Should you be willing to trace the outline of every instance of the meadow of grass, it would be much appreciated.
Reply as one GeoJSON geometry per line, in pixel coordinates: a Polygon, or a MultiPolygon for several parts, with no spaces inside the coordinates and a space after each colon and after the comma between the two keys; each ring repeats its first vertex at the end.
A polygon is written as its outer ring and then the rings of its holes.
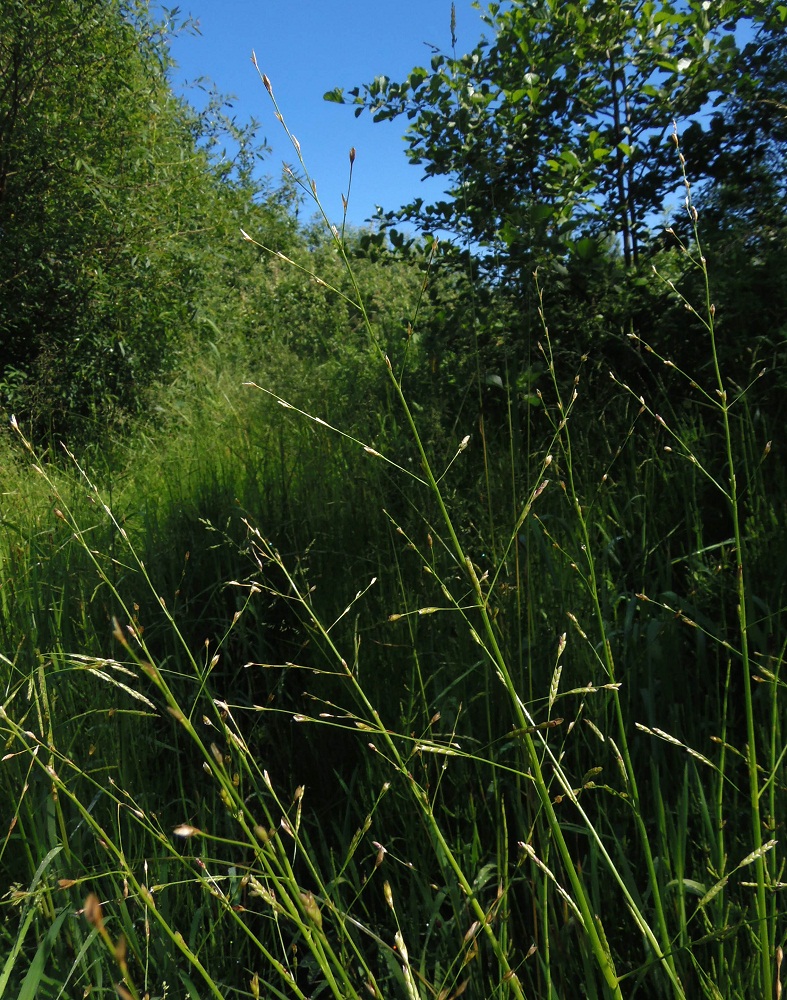
{"type": "Polygon", "coordinates": [[[94,453],[38,453],[16,427],[1,439],[0,630],[3,831],[0,997],[336,997],[344,998],[778,997],[785,930],[782,838],[785,814],[783,473],[773,460],[766,418],[758,412],[759,373],[721,370],[707,266],[695,237],[685,248],[708,290],[705,301],[685,303],[705,331],[704,368],[698,373],[643,343],[667,389],[649,399],[617,372],[602,410],[585,394],[586,360],[567,371],[555,358],[547,314],[537,309],[532,337],[544,368],[537,401],[519,399],[515,379],[501,381],[504,403],[487,419],[434,411],[425,395],[417,337],[404,350],[366,310],[361,276],[335,231],[323,278],[353,318],[354,349],[333,364],[314,365],[281,342],[256,361],[217,346],[190,361],[151,419],[107,462],[94,453]]]}

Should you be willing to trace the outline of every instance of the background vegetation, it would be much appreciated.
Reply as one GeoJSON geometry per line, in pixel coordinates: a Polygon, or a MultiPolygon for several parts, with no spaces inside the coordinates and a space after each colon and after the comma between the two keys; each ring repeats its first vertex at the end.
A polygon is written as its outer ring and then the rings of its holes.
{"type": "Polygon", "coordinates": [[[449,182],[445,202],[405,206],[366,232],[297,222],[292,208],[311,188],[305,174],[281,189],[257,179],[264,151],[217,99],[200,115],[172,95],[165,76],[174,14],[159,24],[143,2],[10,2],[0,9],[0,401],[5,412],[0,503],[0,802],[0,997],[546,997],[779,997],[784,937],[786,479],[781,458],[787,322],[786,8],[782,3],[550,2],[491,4],[487,38],[472,54],[440,53],[398,85],[386,79],[329,96],[385,119],[405,115],[412,161],[449,182]],[[680,207],[656,218],[673,191],[680,207]]]}

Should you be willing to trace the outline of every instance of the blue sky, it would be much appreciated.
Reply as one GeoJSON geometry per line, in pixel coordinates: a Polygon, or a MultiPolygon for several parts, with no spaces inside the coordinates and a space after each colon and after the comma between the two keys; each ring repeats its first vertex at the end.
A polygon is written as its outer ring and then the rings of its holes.
{"type": "MultiPolygon", "coordinates": [[[[450,51],[450,0],[401,0],[379,3],[361,3],[353,0],[188,0],[181,4],[181,14],[198,20],[201,34],[183,33],[173,40],[171,52],[179,67],[171,73],[174,90],[199,105],[201,91],[187,88],[186,83],[202,75],[211,79],[222,94],[235,95],[233,111],[241,121],[255,116],[262,124],[261,131],[274,151],[261,169],[277,181],[283,162],[294,163],[294,150],[274,117],[271,103],[250,60],[254,49],[261,71],[267,74],[287,123],[299,141],[304,158],[331,221],[341,222],[341,196],[347,189],[350,147],[357,148],[348,220],[359,226],[374,213],[376,204],[391,210],[417,196],[440,194],[439,182],[421,183],[420,169],[407,163],[402,136],[405,120],[374,124],[366,113],[356,120],[352,109],[323,101],[323,94],[337,86],[349,89],[383,74],[400,81],[417,65],[429,66],[432,45],[450,51]]],[[[457,50],[471,51],[483,30],[479,11],[472,8],[469,0],[457,0],[457,50]]],[[[312,213],[312,205],[303,205],[307,219],[312,213]]]]}

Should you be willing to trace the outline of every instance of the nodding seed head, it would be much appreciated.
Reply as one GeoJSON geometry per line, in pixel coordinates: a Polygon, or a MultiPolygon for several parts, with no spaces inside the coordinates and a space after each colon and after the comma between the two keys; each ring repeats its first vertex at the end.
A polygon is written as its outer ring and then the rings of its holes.
{"type": "Polygon", "coordinates": [[[86,899],[84,904],[83,911],[85,917],[89,923],[100,931],[104,926],[102,906],[97,896],[92,892],[86,899]]]}

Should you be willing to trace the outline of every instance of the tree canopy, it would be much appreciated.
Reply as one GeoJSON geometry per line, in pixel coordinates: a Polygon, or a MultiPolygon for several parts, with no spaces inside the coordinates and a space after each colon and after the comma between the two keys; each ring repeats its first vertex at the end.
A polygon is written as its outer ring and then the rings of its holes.
{"type": "Polygon", "coordinates": [[[654,221],[680,182],[680,167],[668,140],[675,119],[689,129],[692,178],[697,184],[746,170],[785,136],[778,94],[784,94],[787,5],[759,0],[615,0],[534,0],[490,4],[482,18],[491,32],[467,55],[435,51],[429,68],[417,67],[400,83],[381,76],[364,86],[329,92],[325,99],[354,104],[357,115],[368,109],[377,121],[406,118],[407,156],[429,176],[446,178],[447,198],[428,205],[418,198],[388,218],[412,222],[427,230],[447,230],[471,245],[495,245],[513,259],[524,254],[530,264],[539,251],[593,253],[594,241],[618,238],[627,265],[635,264],[654,221]]]}

